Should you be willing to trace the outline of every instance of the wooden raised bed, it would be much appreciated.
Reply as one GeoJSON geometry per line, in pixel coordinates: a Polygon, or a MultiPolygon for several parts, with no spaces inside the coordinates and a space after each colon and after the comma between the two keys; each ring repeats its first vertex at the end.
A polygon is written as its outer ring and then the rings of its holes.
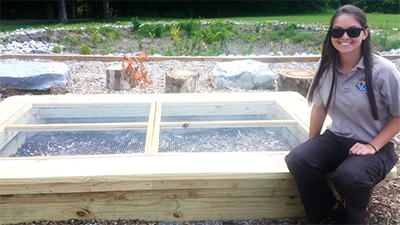
{"type": "MultiPolygon", "coordinates": [[[[304,134],[308,132],[310,109],[305,98],[294,92],[259,92],[259,93],[136,95],[56,96],[20,96],[8,98],[0,104],[0,152],[3,156],[0,160],[0,223],[14,223],[37,220],[98,219],[112,220],[119,219],[135,219],[159,221],[243,220],[250,219],[293,217],[305,216],[298,194],[296,185],[284,162],[284,157],[289,151],[209,152],[188,153],[184,152],[160,152],[165,130],[174,129],[187,131],[195,129],[241,127],[280,127],[293,126],[304,134]],[[28,131],[99,131],[125,129],[145,129],[145,135],[142,153],[93,155],[28,157],[8,157],[4,154],[13,155],[31,136],[28,131]],[[43,115],[30,113],[32,109],[51,106],[45,119],[52,120],[51,116],[66,117],[82,117],[99,116],[98,111],[107,116],[120,116],[126,112],[118,109],[119,105],[149,106],[147,121],[100,123],[76,123],[34,124],[33,120],[41,121],[43,115]],[[224,107],[239,104],[270,104],[286,111],[287,118],[278,118],[274,115],[263,114],[262,118],[253,120],[224,119],[224,113],[217,111],[185,110],[186,106],[200,104],[203,108],[208,104],[224,107]],[[162,118],[175,114],[205,116],[195,122],[177,118],[166,120],[162,118]],[[84,107],[83,113],[75,113],[67,107],[84,107]],[[107,108],[102,110],[88,110],[85,106],[100,106],[107,108]],[[212,121],[212,114],[222,119],[212,121]],[[168,110],[163,107],[176,105],[168,110]],[[272,116],[269,121],[264,116],[272,116]],[[23,131],[28,134],[18,136],[23,131]],[[110,112],[110,106],[116,110],[110,112]],[[7,148],[7,154],[1,151],[7,148]],[[57,111],[57,106],[64,109],[57,111]]],[[[245,111],[243,107],[226,113],[241,116],[245,111]]],[[[183,138],[176,134],[175,140],[183,138]]],[[[394,169],[389,176],[397,174],[394,169]]]]}

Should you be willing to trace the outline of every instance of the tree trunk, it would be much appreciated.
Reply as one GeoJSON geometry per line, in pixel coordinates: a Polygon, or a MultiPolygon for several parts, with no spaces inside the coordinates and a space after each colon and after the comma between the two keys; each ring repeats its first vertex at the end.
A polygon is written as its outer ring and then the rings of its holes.
{"type": "Polygon", "coordinates": [[[135,85],[135,81],[131,76],[131,72],[125,71],[124,68],[123,70],[121,65],[114,65],[116,66],[111,66],[107,68],[106,69],[106,86],[111,90],[126,90],[131,89],[136,86],[135,85]]]}
{"type": "Polygon", "coordinates": [[[107,0],[102,0],[100,10],[101,10],[100,14],[102,19],[108,19],[110,18],[109,7],[109,1],[107,0]]]}
{"type": "Polygon", "coordinates": [[[192,71],[186,70],[172,70],[166,73],[166,77],[165,92],[168,93],[195,93],[197,90],[197,79],[198,77],[196,73],[192,71]]]}
{"type": "Polygon", "coordinates": [[[277,81],[277,87],[278,91],[295,91],[299,93],[304,96],[306,96],[313,77],[314,71],[312,70],[286,70],[284,71],[280,71],[279,74],[277,81]]]}
{"type": "Polygon", "coordinates": [[[65,0],[59,0],[59,19],[61,23],[68,23],[67,14],[66,9],[65,0]]]}

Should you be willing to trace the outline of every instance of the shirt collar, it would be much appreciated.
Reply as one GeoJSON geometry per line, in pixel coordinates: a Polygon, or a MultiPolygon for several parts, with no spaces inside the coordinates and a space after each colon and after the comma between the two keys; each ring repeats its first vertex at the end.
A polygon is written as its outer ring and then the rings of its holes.
{"type": "Polygon", "coordinates": [[[359,61],[357,65],[355,67],[356,69],[360,68],[361,69],[365,69],[363,58],[363,56],[362,56],[359,61]]]}

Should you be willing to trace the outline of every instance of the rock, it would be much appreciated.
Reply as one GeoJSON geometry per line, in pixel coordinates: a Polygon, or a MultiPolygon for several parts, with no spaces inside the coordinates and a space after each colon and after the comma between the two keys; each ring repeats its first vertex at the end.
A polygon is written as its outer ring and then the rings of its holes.
{"type": "Polygon", "coordinates": [[[253,60],[239,60],[235,61],[227,62],[220,63],[215,66],[212,71],[212,76],[214,87],[218,89],[227,88],[259,89],[274,89],[274,81],[275,75],[269,68],[268,64],[253,60]]]}
{"type": "Polygon", "coordinates": [[[0,91],[16,90],[49,91],[53,94],[61,93],[65,92],[66,87],[72,85],[70,71],[67,65],[63,63],[55,63],[57,62],[50,63],[34,62],[19,61],[15,62],[0,63],[0,91]]]}
{"type": "Polygon", "coordinates": [[[30,51],[29,54],[50,54],[50,52],[44,50],[38,49],[34,49],[30,51]]]}

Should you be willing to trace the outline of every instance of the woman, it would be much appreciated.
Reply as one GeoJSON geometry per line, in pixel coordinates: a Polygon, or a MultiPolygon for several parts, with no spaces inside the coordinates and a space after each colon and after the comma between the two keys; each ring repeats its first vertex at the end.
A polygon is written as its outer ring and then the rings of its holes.
{"type": "Polygon", "coordinates": [[[308,95],[308,99],[313,102],[310,126],[309,140],[291,151],[286,157],[286,162],[289,169],[296,181],[309,222],[313,224],[368,224],[370,211],[369,204],[373,187],[385,177],[398,160],[394,148],[395,136],[400,130],[400,72],[390,61],[371,53],[370,36],[365,13],[360,9],[351,5],[345,5],[337,10],[333,16],[325,40],[321,59],[308,95]],[[327,172],[332,172],[331,179],[337,191],[345,202],[336,199],[324,176],[327,172]],[[328,112],[332,120],[326,131],[320,135],[323,123],[328,112]]]}

